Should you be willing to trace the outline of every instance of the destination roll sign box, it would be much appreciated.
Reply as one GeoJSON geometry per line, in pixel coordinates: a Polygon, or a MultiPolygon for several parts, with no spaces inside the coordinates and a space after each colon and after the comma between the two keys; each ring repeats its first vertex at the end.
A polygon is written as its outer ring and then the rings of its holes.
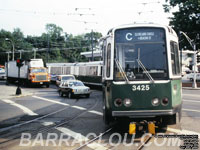
{"type": "Polygon", "coordinates": [[[136,42],[154,42],[163,41],[164,35],[164,30],[158,28],[152,29],[153,28],[149,29],[143,29],[142,31],[140,27],[139,31],[136,27],[135,29],[131,28],[130,29],[116,30],[115,34],[116,38],[116,42],[119,43],[136,42]]]}

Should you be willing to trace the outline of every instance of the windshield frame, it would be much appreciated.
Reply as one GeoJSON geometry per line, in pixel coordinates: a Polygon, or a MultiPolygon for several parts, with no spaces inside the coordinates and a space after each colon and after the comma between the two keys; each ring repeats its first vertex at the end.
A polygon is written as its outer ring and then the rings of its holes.
{"type": "Polygon", "coordinates": [[[83,82],[79,81],[70,81],[69,83],[69,87],[77,87],[81,86],[81,87],[85,86],[83,82]],[[76,83],[76,84],[75,85],[75,83],[76,83]],[[78,85],[77,86],[77,84],[78,84],[78,85]]]}
{"type": "Polygon", "coordinates": [[[75,77],[73,76],[63,76],[61,77],[63,81],[71,80],[75,80],[75,77]],[[66,78],[67,78],[67,79],[66,80],[66,78]]]}
{"type": "MultiPolygon", "coordinates": [[[[117,46],[116,37],[116,32],[120,30],[133,29],[133,30],[136,29],[156,29],[163,30],[164,37],[163,39],[164,45],[163,49],[164,47],[165,57],[164,55],[165,60],[165,64],[166,72],[163,73],[166,73],[166,76],[164,77],[155,78],[155,80],[169,80],[169,68],[168,59],[167,38],[166,29],[161,27],[128,27],[126,28],[120,28],[115,30],[114,33],[114,60],[117,59],[118,59],[117,56],[117,49],[116,44],[117,46]]],[[[124,79],[120,79],[116,77],[117,68],[117,64],[116,63],[112,64],[114,65],[113,72],[114,72],[113,76],[113,80],[116,81],[124,81],[124,79]]],[[[149,78],[146,76],[145,78],[139,79],[133,79],[129,81],[149,81],[149,78]]],[[[133,41],[134,45],[139,44],[141,43],[137,41],[138,42],[134,42],[133,41]]],[[[149,72],[149,74],[151,74],[156,72],[149,72]]],[[[157,40],[155,43],[159,43],[157,40]]],[[[129,44],[127,43],[129,42],[125,43],[123,44],[129,44]]],[[[158,72],[156,73],[159,73],[159,69],[158,72]]],[[[145,74],[144,71],[143,74],[145,74]]],[[[143,41],[142,43],[144,43],[143,41]]],[[[148,43],[147,41],[146,43],[148,43]]],[[[124,55],[123,57],[125,57],[124,55]]],[[[127,73],[126,71],[125,73],[127,73]]]]}
{"type": "Polygon", "coordinates": [[[47,71],[47,68],[31,68],[30,71],[30,73],[47,73],[48,69],[47,71]],[[39,70],[41,71],[32,71],[34,70],[39,70]],[[40,70],[44,70],[45,71],[42,71],[40,70]]]}

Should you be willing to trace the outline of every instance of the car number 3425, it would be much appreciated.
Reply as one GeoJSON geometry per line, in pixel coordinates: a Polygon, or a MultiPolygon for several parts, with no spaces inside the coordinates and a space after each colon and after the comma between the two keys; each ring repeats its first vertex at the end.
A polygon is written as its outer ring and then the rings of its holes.
{"type": "Polygon", "coordinates": [[[132,91],[149,91],[150,89],[150,85],[133,85],[132,87],[132,91]]]}

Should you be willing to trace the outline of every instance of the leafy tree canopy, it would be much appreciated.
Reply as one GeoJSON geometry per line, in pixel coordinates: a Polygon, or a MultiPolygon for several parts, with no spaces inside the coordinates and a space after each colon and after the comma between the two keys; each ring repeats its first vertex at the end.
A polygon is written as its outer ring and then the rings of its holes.
{"type": "Polygon", "coordinates": [[[92,32],[80,35],[75,36],[71,34],[65,33],[62,28],[54,24],[48,24],[44,27],[46,27],[46,33],[42,33],[41,36],[31,36],[29,35],[25,38],[23,33],[19,28],[15,28],[13,32],[11,32],[1,29],[0,32],[0,64],[4,64],[7,61],[8,55],[10,60],[11,59],[11,55],[9,55],[5,52],[12,52],[12,45],[11,41],[13,42],[15,49],[15,59],[20,57],[19,56],[19,50],[24,50],[22,53],[22,58],[25,59],[29,59],[34,57],[34,51],[36,51],[35,55],[37,59],[38,58],[42,58],[48,62],[71,62],[88,61],[84,57],[80,55],[81,52],[90,51],[91,49],[91,43],[93,43],[93,47],[94,47],[98,44],[98,40],[102,37],[102,34],[97,32],[92,32]],[[5,39],[9,39],[9,41],[7,40],[5,39]],[[90,41],[93,40],[93,42],[90,41]]]}
{"type": "MultiPolygon", "coordinates": [[[[190,38],[191,39],[197,44],[197,48],[200,48],[200,39],[198,38],[200,35],[200,0],[167,0],[165,1],[170,3],[165,5],[164,4],[164,8],[165,12],[168,12],[172,9],[170,8],[178,7],[179,11],[173,13],[173,17],[171,18],[170,19],[170,25],[174,28],[177,33],[180,31],[182,31],[186,33],[190,38]]],[[[182,43],[179,44],[181,44],[181,48],[190,49],[190,50],[192,49],[187,40],[182,36],[181,37],[182,43]]]]}

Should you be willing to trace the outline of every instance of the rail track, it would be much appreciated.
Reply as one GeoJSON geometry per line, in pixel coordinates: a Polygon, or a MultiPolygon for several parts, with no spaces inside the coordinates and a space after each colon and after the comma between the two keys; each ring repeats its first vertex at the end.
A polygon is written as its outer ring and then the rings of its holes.
{"type": "MultiPolygon", "coordinates": [[[[23,123],[14,125],[6,128],[1,129],[0,132],[1,133],[0,140],[1,138],[0,144],[0,148],[5,148],[6,146],[17,142],[18,138],[19,140],[21,136],[21,133],[25,131],[27,132],[29,130],[24,130],[13,134],[4,134],[2,133],[6,133],[10,130],[13,129],[17,130],[20,126],[21,128],[23,125],[23,128],[26,129],[26,127],[24,127],[25,126],[31,125],[31,124],[36,122],[45,118],[47,118],[54,115],[66,110],[69,108],[73,108],[76,106],[74,105],[70,105],[54,112],[48,114],[44,116],[39,117],[32,120],[27,121],[23,123]]],[[[41,126],[37,128],[41,128],[35,132],[31,131],[32,137],[36,136],[38,134],[36,133],[47,132],[51,130],[61,126],[75,120],[81,116],[87,113],[91,110],[92,110],[97,106],[100,101],[99,99],[95,98],[95,102],[93,105],[86,109],[82,110],[74,116],[69,119],[67,118],[60,120],[59,119],[59,123],[55,123],[54,125],[49,126],[45,126],[41,125],[41,126]]]]}

